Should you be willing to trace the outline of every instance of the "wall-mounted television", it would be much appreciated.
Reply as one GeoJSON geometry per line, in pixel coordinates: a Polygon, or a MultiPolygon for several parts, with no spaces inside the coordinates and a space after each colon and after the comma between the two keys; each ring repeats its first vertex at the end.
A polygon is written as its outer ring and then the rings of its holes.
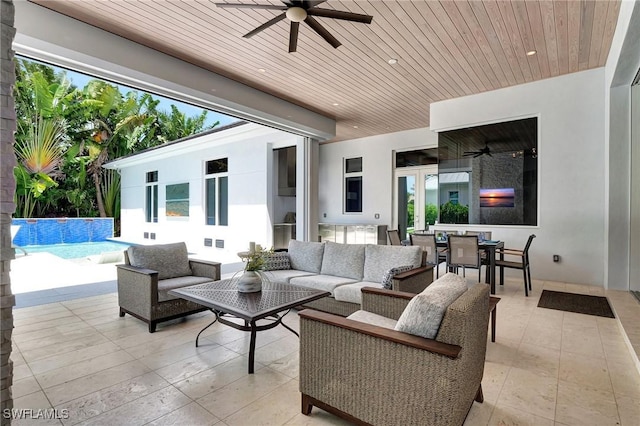
{"type": "Polygon", "coordinates": [[[497,188],[493,189],[479,189],[480,207],[515,207],[515,193],[514,188],[497,188]]]}

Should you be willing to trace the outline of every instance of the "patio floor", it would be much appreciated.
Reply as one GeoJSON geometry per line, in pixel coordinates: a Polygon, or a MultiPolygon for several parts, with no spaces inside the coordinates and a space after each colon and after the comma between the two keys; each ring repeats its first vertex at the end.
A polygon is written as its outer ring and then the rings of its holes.
{"type": "MultiPolygon", "coordinates": [[[[298,338],[281,326],[258,334],[255,375],[247,375],[248,335],[217,323],[204,333],[204,346],[194,348],[194,336],[212,318],[208,312],[160,325],[156,333],[148,334],[146,324],[129,316],[118,318],[117,294],[111,293],[92,297],[15,310],[13,394],[16,408],[48,408],[69,409],[69,416],[62,424],[151,425],[179,424],[192,425],[290,425],[347,424],[332,415],[315,408],[309,418],[301,414],[298,387],[298,338]]],[[[534,294],[525,299],[520,282],[510,281],[497,291],[502,300],[498,306],[497,342],[488,344],[483,384],[485,403],[474,403],[465,425],[606,425],[636,425],[640,414],[640,375],[626,335],[617,320],[536,308],[542,288],[591,294],[606,294],[602,289],[579,285],[534,281],[534,294]]],[[[640,304],[627,292],[606,292],[618,316],[635,319],[640,324],[640,304]]],[[[290,313],[285,322],[298,329],[298,316],[290,313]]],[[[36,424],[61,424],[56,421],[37,421],[36,424]]],[[[34,424],[23,420],[13,424],[34,424]]]]}

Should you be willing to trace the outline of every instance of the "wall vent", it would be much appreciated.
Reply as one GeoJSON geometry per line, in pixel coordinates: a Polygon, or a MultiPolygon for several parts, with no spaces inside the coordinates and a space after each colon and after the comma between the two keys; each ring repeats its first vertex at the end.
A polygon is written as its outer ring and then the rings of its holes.
{"type": "Polygon", "coordinates": [[[156,238],[156,234],[154,233],[150,233],[150,239],[155,240],[156,238]]]}
{"type": "Polygon", "coordinates": [[[148,239],[149,237],[149,232],[145,232],[144,231],[143,236],[144,239],[148,239]]]}
{"type": "Polygon", "coordinates": [[[224,248],[224,240],[216,239],[215,242],[215,247],[218,248],[224,248]]]}
{"type": "Polygon", "coordinates": [[[213,240],[210,238],[204,238],[204,246],[207,247],[212,247],[213,245],[213,240]]]}

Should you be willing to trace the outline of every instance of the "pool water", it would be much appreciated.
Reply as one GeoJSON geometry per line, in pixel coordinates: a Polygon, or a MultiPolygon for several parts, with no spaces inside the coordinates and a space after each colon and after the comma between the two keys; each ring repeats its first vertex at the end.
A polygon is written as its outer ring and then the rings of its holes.
{"type": "Polygon", "coordinates": [[[34,253],[47,252],[64,259],[84,258],[89,256],[96,255],[106,252],[124,251],[130,244],[108,241],[102,241],[98,242],[74,243],[68,244],[34,245],[21,247],[29,253],[34,253]]]}

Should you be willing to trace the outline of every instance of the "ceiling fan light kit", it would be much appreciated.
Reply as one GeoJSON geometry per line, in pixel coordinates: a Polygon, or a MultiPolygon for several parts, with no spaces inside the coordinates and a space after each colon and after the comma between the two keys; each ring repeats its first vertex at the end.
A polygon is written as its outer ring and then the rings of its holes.
{"type": "Polygon", "coordinates": [[[342,44],[323,26],[313,16],[319,17],[344,20],[354,22],[371,24],[373,17],[368,15],[336,10],[317,8],[318,5],[325,2],[327,0],[292,0],[290,1],[283,1],[283,6],[254,4],[232,3],[215,3],[216,7],[227,8],[240,8],[274,10],[282,11],[282,13],[256,28],[242,37],[249,38],[277,23],[286,18],[290,21],[289,53],[296,52],[299,27],[301,22],[305,23],[326,41],[335,48],[339,47],[342,44]]]}

